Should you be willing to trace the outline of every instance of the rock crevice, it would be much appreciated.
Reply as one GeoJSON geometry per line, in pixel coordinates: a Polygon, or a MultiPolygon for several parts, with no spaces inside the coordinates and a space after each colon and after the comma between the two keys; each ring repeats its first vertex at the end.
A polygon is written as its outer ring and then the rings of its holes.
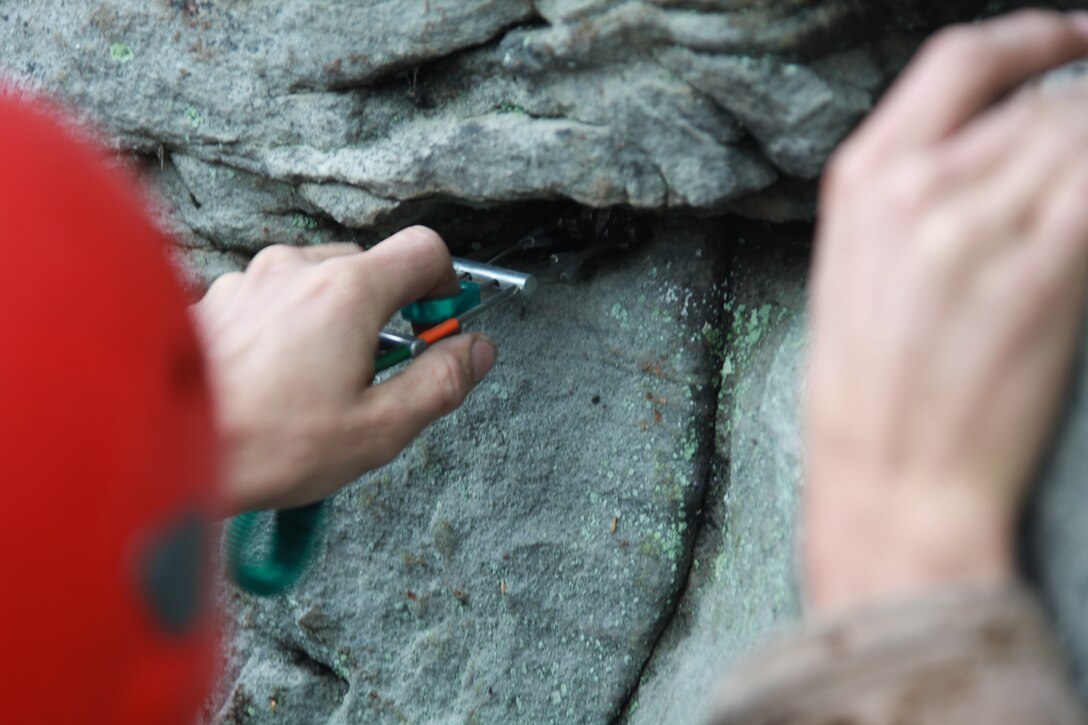
{"type": "MultiPolygon", "coordinates": [[[[782,0],[755,3],[730,0],[406,0],[402,2],[217,2],[155,3],[115,0],[86,4],[47,1],[6,9],[0,22],[0,71],[9,83],[58,95],[120,147],[156,159],[177,156],[184,186],[153,173],[163,197],[164,217],[187,247],[250,254],[254,247],[273,242],[312,243],[326,240],[321,230],[369,240],[403,219],[422,214],[439,198],[470,207],[564,198],[597,208],[624,204],[644,210],[740,211],[774,219],[811,214],[811,203],[777,203],[782,182],[814,179],[835,144],[865,112],[926,27],[922,1],[888,6],[856,0],[782,0]],[[294,208],[319,222],[300,235],[294,208]],[[898,20],[906,14],[918,25],[909,31],[898,20]],[[202,200],[229,197],[230,203],[206,203],[202,200]]],[[[968,18],[979,3],[960,0],[951,11],[968,18]]]]}
{"type": "MultiPolygon", "coordinates": [[[[92,123],[143,175],[189,269],[205,282],[274,243],[372,242],[398,227],[423,222],[439,228],[459,254],[505,246],[543,230],[565,239],[570,270],[596,254],[594,232],[570,234],[577,204],[656,220],[647,245],[603,260],[590,280],[563,270],[530,306],[497,311],[483,322],[502,349],[497,367],[464,408],[426,433],[393,465],[364,478],[333,499],[323,547],[311,576],[285,599],[256,601],[224,586],[221,599],[233,622],[221,685],[207,718],[213,722],[384,723],[697,723],[715,678],[763,636],[798,616],[792,541],[801,482],[797,403],[804,334],[804,283],[809,229],[763,224],[812,216],[814,180],[837,143],[868,110],[930,29],[1014,3],[830,0],[579,0],[223,1],[43,0],[0,9],[0,73],[5,83],[54,95],[92,123]],[[747,224],[724,211],[764,220],[747,224]]],[[[1074,391],[1071,418],[1031,517],[1029,560],[1083,674],[1088,638],[1082,613],[1088,568],[1080,563],[1083,381],[1074,391]]]]}

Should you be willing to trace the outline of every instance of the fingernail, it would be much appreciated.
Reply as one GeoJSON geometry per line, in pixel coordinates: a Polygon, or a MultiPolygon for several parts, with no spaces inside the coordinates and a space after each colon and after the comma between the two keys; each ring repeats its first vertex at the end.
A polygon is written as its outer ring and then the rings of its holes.
{"type": "Polygon", "coordinates": [[[494,342],[485,335],[478,335],[470,350],[474,384],[481,382],[491,370],[496,360],[497,350],[494,342]]]}

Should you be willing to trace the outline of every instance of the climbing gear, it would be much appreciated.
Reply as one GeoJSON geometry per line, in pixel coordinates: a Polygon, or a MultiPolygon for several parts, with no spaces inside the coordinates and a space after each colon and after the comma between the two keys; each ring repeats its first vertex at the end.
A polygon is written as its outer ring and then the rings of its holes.
{"type": "Polygon", "coordinates": [[[453,267],[460,278],[461,292],[455,296],[415,302],[402,308],[402,317],[413,325],[413,329],[420,330],[417,337],[383,331],[381,343],[391,348],[379,356],[376,363],[376,371],[380,372],[409,358],[418,356],[430,345],[459,332],[464,324],[474,319],[490,308],[518,294],[529,297],[536,292],[537,282],[533,275],[462,259],[453,259],[453,267]]]}
{"type": "Polygon", "coordinates": [[[323,500],[308,505],[276,511],[267,554],[263,561],[256,561],[246,552],[253,547],[260,519],[259,513],[254,511],[240,514],[229,523],[226,540],[226,564],[228,576],[243,590],[258,596],[269,596],[282,593],[294,585],[305,569],[317,540],[323,513],[323,500]]]}
{"type": "Polygon", "coordinates": [[[547,222],[535,228],[514,242],[505,242],[482,246],[470,255],[475,259],[485,260],[491,265],[511,257],[517,257],[519,267],[531,270],[540,283],[573,281],[583,274],[592,260],[606,255],[630,251],[645,242],[649,234],[649,225],[646,218],[624,208],[591,209],[573,204],[567,211],[558,213],[547,222]]]}
{"type": "Polygon", "coordinates": [[[404,318],[415,326],[419,326],[424,328],[433,326],[467,311],[480,304],[481,300],[481,293],[479,285],[465,281],[460,281],[460,293],[450,297],[420,301],[409,304],[402,309],[402,314],[404,318]]]}
{"type": "MultiPolygon", "coordinates": [[[[537,284],[533,275],[462,259],[453,259],[453,266],[460,279],[461,291],[455,296],[417,301],[402,308],[401,315],[418,333],[409,334],[386,330],[380,334],[378,355],[375,362],[375,373],[382,372],[419,355],[430,345],[460,332],[463,326],[490,308],[519,295],[529,297],[535,292],[537,284]]],[[[304,506],[275,512],[266,557],[261,561],[253,555],[260,517],[258,512],[247,512],[235,517],[228,529],[226,544],[227,572],[238,586],[249,593],[264,596],[280,594],[295,584],[307,565],[316,542],[323,514],[324,500],[304,506]]]]}

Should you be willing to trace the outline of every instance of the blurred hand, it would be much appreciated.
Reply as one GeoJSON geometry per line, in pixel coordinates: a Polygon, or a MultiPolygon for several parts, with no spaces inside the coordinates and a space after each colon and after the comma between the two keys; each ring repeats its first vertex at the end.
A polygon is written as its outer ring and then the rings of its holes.
{"type": "Polygon", "coordinates": [[[950,28],[930,41],[878,109],[835,156],[824,179],[822,212],[811,292],[812,329],[806,415],[806,559],[809,596],[816,611],[826,613],[953,584],[990,584],[1013,577],[1014,529],[1025,490],[1049,432],[1077,340],[1088,266],[1088,88],[1069,86],[1050,94],[1034,88],[1000,100],[1030,77],[1088,54],[1088,15],[1027,11],[978,25],[950,28]]]}
{"type": "Polygon", "coordinates": [[[224,443],[226,503],[231,514],[246,509],[297,506],[324,498],[365,473],[390,461],[431,422],[457,408],[495,362],[495,347],[482,335],[461,335],[433,346],[394,379],[371,387],[380,329],[401,306],[418,299],[456,294],[458,285],[445,244],[436,233],[420,226],[402,231],[366,252],[351,243],[303,248],[273,246],[257,254],[246,271],[219,277],[192,311],[204,340],[224,443]]]}

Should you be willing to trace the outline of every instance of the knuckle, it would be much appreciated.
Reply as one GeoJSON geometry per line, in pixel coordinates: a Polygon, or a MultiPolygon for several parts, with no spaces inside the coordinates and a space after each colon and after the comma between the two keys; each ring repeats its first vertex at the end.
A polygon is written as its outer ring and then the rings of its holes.
{"type": "Polygon", "coordinates": [[[900,218],[910,218],[922,210],[938,185],[940,178],[939,160],[928,156],[917,156],[907,160],[898,161],[886,168],[879,169],[867,162],[855,152],[849,151],[834,158],[830,164],[824,179],[822,191],[825,201],[851,203],[863,198],[880,205],[883,210],[900,218]]]}
{"type": "Polygon", "coordinates": [[[919,229],[919,237],[914,253],[921,268],[931,279],[943,279],[955,273],[967,251],[980,234],[984,232],[983,226],[977,216],[953,211],[947,211],[929,216],[919,229]]]}
{"type": "Polygon", "coordinates": [[[319,265],[314,269],[315,278],[320,286],[336,290],[354,287],[363,273],[354,269],[349,265],[341,263],[341,260],[333,259],[319,265]]]}
{"type": "Polygon", "coordinates": [[[928,158],[921,157],[899,166],[894,172],[888,175],[882,185],[882,194],[884,201],[888,206],[888,211],[900,218],[913,218],[923,210],[930,196],[937,177],[928,158]]]}
{"type": "Polygon", "coordinates": [[[437,263],[448,264],[450,257],[446,243],[438,233],[428,227],[417,225],[405,229],[401,233],[406,241],[418,247],[418,253],[428,259],[433,260],[437,263]]]}
{"type": "Polygon", "coordinates": [[[361,456],[365,461],[365,468],[370,469],[381,467],[392,461],[411,441],[416,431],[408,429],[405,408],[399,402],[383,395],[372,395],[362,409],[362,413],[356,421],[346,426],[357,434],[362,446],[361,456]]]}
{"type": "Polygon", "coordinates": [[[1040,86],[1021,89],[1010,99],[1006,108],[1003,112],[1009,125],[1024,128],[1031,128],[1038,124],[1047,122],[1052,115],[1057,105],[1054,98],[1043,91],[1040,86]]]}
{"type": "Polygon", "coordinates": [[[235,271],[221,275],[212,282],[208,289],[208,294],[220,294],[230,290],[242,282],[243,275],[241,272],[235,271]]]}
{"type": "Polygon", "coordinates": [[[834,195],[840,193],[848,193],[861,187],[868,176],[868,166],[861,155],[849,143],[843,145],[831,158],[827,164],[822,185],[825,195],[834,195]]]}
{"type": "Polygon", "coordinates": [[[445,250],[446,246],[443,240],[439,234],[431,228],[421,225],[415,225],[405,229],[401,232],[405,237],[415,243],[425,247],[433,247],[436,251],[441,250],[445,250]]]}
{"type": "Polygon", "coordinates": [[[231,272],[222,275],[213,280],[196,306],[197,310],[206,310],[225,303],[231,299],[243,281],[243,274],[239,272],[231,272]]]}
{"type": "Polygon", "coordinates": [[[424,226],[413,226],[399,232],[401,253],[410,258],[412,266],[420,278],[430,281],[437,281],[450,274],[452,263],[451,255],[444,240],[436,231],[424,226]]]}
{"type": "Polygon", "coordinates": [[[432,399],[436,410],[442,415],[446,415],[457,409],[463,401],[467,393],[467,374],[460,362],[452,354],[441,357],[441,363],[436,365],[431,383],[432,389],[432,399]]]}
{"type": "Polygon", "coordinates": [[[330,247],[342,249],[345,253],[356,254],[363,252],[363,248],[360,244],[353,242],[342,242],[338,243],[326,245],[330,247]]]}
{"type": "Polygon", "coordinates": [[[285,245],[273,245],[263,249],[256,254],[250,263],[248,270],[258,274],[264,274],[283,266],[301,260],[303,255],[299,249],[285,245]]]}
{"type": "Polygon", "coordinates": [[[925,44],[923,51],[923,57],[934,58],[941,63],[952,62],[956,59],[968,59],[985,50],[985,35],[977,27],[965,24],[955,24],[947,27],[937,32],[925,44]]]}
{"type": "Polygon", "coordinates": [[[988,63],[1009,52],[1023,38],[1033,38],[1040,42],[1049,38],[1055,43],[1062,44],[1073,39],[1068,22],[1061,13],[1034,8],[1025,8],[987,22],[973,24],[963,23],[948,26],[935,34],[924,46],[924,55],[933,57],[940,63],[960,62],[971,63],[988,63]]]}
{"type": "Polygon", "coordinates": [[[387,285],[380,270],[366,264],[355,264],[350,261],[333,260],[340,263],[325,265],[326,282],[329,287],[334,290],[345,300],[358,307],[365,306],[372,306],[372,300],[388,297],[387,285]]]}
{"type": "Polygon", "coordinates": [[[355,314],[364,304],[364,300],[360,299],[363,290],[367,289],[365,273],[352,269],[349,265],[320,263],[306,269],[304,274],[298,275],[297,282],[304,299],[318,303],[323,310],[337,314],[355,314]]]}
{"type": "Polygon", "coordinates": [[[357,256],[363,252],[364,250],[360,244],[352,242],[345,242],[341,243],[331,244],[327,247],[343,253],[343,256],[357,256]]]}

